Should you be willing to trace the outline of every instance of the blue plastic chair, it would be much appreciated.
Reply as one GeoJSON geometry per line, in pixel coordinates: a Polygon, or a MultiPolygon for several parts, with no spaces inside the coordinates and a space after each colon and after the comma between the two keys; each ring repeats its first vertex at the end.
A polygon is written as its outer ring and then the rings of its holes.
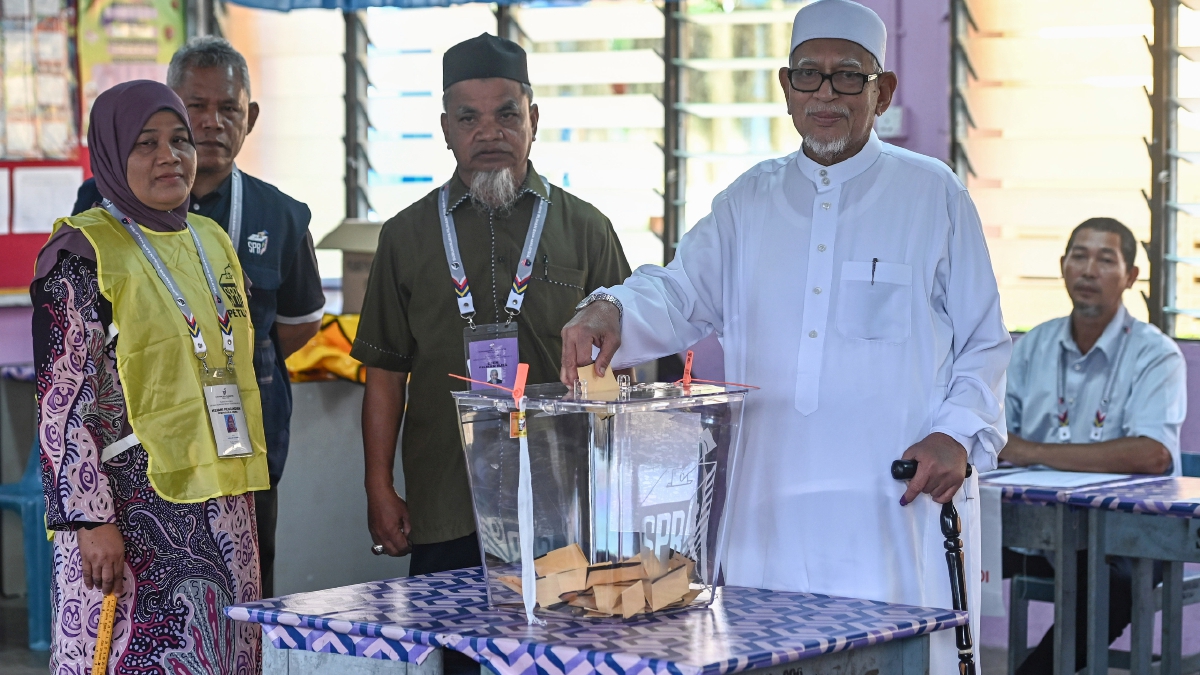
{"type": "Polygon", "coordinates": [[[1200,477],[1200,454],[1194,453],[1182,453],[1181,457],[1182,461],[1181,471],[1183,476],[1200,477]]]}
{"type": "Polygon", "coordinates": [[[34,651],[46,651],[50,650],[52,547],[46,536],[45,521],[45,506],[41,476],[40,449],[39,443],[35,439],[24,474],[19,482],[0,484],[0,509],[13,510],[20,514],[22,522],[27,589],[29,648],[34,651]]]}

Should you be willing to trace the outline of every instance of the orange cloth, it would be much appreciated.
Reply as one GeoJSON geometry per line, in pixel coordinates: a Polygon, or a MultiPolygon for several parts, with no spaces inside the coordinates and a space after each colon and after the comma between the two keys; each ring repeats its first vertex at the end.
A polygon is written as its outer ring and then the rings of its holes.
{"type": "Polygon", "coordinates": [[[361,362],[351,357],[350,353],[359,324],[359,314],[335,315],[325,314],[318,333],[303,347],[288,357],[286,363],[291,381],[298,382],[328,380],[340,378],[365,384],[366,375],[361,362]]]}

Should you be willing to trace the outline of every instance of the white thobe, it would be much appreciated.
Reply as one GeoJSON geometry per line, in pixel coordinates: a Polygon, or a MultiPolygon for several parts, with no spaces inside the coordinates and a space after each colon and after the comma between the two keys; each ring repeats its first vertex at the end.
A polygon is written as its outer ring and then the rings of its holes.
{"type": "MultiPolygon", "coordinates": [[[[1006,439],[1002,399],[1012,342],[1002,320],[998,291],[978,215],[964,186],[942,162],[880,142],[875,134],[856,156],[825,168],[800,153],[754,166],[714,199],[711,212],[683,237],[674,260],[668,267],[643,266],[620,287],[606,289],[623,304],[622,342],[612,366],[620,368],[681,351],[715,330],[724,345],[726,380],[761,386],[746,397],[741,463],[734,479],[724,571],[730,585],[821,593],[930,607],[952,607],[938,506],[925,494],[905,508],[898,503],[907,486],[890,478],[890,463],[932,432],[943,432],[962,444],[977,472],[991,470],[1006,439]]],[[[980,590],[977,481],[973,475],[954,499],[963,520],[970,610],[978,608],[980,590]]],[[[932,674],[957,672],[953,630],[934,635],[932,674]]]]}

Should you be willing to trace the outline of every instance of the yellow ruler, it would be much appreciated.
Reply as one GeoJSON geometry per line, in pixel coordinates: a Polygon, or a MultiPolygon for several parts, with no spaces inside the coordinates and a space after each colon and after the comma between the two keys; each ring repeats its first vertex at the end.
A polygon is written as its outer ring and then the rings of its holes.
{"type": "Polygon", "coordinates": [[[114,626],[117,597],[111,593],[104,596],[100,615],[97,638],[92,671],[93,675],[102,675],[107,672],[107,665],[111,648],[112,636],[114,626]]]}

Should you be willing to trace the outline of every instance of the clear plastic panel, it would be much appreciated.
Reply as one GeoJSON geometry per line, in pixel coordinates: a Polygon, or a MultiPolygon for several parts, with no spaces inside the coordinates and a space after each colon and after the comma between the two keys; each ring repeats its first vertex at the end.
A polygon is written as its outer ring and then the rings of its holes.
{"type": "MultiPolygon", "coordinates": [[[[589,568],[570,577],[587,588],[541,586],[553,575],[539,576],[539,611],[591,617],[606,609],[603,594],[627,591],[631,585],[642,584],[644,594],[624,595],[627,610],[616,615],[673,610],[710,600],[723,548],[721,524],[738,455],[744,389],[708,386],[684,388],[671,385],[625,386],[613,401],[573,399],[559,384],[530,387],[526,424],[532,474],[535,555],[539,565],[578,546],[589,568]],[[641,612],[635,611],[629,599],[635,595],[647,599],[641,612]],[[681,600],[665,603],[667,585],[673,594],[684,593],[681,600]],[[656,590],[659,603],[650,602],[656,590]]],[[[513,428],[513,401],[503,393],[455,392],[488,585],[489,603],[494,607],[523,608],[519,592],[520,556],[517,505],[520,445],[513,428]]]]}

